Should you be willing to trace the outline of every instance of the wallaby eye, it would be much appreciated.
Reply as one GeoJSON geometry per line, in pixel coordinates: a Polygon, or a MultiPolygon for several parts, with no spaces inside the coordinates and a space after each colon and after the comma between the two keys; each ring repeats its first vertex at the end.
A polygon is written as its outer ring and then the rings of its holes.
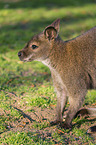
{"type": "Polygon", "coordinates": [[[35,49],[39,47],[35,45],[32,45],[32,49],[35,49]]]}

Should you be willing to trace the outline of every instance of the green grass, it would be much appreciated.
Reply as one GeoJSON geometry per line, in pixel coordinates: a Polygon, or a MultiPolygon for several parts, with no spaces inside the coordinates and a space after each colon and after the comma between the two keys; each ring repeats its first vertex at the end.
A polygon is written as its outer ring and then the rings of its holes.
{"type": "MultiPolygon", "coordinates": [[[[45,144],[87,144],[92,145],[96,144],[96,142],[93,136],[89,136],[86,132],[88,128],[96,123],[96,121],[84,118],[77,118],[72,121],[74,125],[71,131],[62,129],[57,126],[50,127],[48,122],[54,119],[54,115],[56,104],[56,95],[52,84],[51,75],[49,69],[41,63],[36,61],[28,63],[21,63],[17,55],[18,51],[25,46],[26,43],[33,35],[43,31],[44,28],[58,18],[62,19],[61,20],[60,27],[60,34],[61,38],[65,40],[70,39],[77,36],[91,28],[96,25],[96,4],[95,0],[76,0],[58,0],[60,1],[52,0],[45,1],[43,0],[12,0],[0,0],[0,144],[16,145],[45,144]]],[[[93,107],[96,106],[96,91],[93,90],[88,92],[87,96],[86,94],[84,105],[93,107]]]]}

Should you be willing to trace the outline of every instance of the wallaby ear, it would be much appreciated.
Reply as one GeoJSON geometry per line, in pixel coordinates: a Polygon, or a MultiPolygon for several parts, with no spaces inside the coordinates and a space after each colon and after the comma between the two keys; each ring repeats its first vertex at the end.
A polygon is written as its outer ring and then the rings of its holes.
{"type": "Polygon", "coordinates": [[[51,40],[56,38],[57,36],[57,32],[55,28],[51,26],[49,26],[44,30],[44,34],[46,38],[47,39],[51,40]]]}
{"type": "Polygon", "coordinates": [[[55,20],[51,25],[50,25],[45,28],[44,33],[45,37],[50,40],[57,38],[59,31],[59,29],[60,19],[55,20]]]}
{"type": "Polygon", "coordinates": [[[60,19],[58,19],[54,21],[51,25],[52,26],[56,29],[59,34],[59,29],[60,25],[59,27],[60,23],[60,19]]]}

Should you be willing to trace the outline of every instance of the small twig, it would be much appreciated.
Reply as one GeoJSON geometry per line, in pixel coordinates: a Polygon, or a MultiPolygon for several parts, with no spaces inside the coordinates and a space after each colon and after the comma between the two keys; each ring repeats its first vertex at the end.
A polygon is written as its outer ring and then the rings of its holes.
{"type": "Polygon", "coordinates": [[[10,59],[4,55],[2,55],[2,58],[8,61],[8,62],[12,60],[10,59]]]}
{"type": "Polygon", "coordinates": [[[0,88],[0,91],[4,91],[3,88],[6,83],[7,85],[15,79],[20,77],[21,76],[17,76],[13,78],[9,78],[11,79],[9,80],[8,81],[3,83],[0,88]]]}
{"type": "Polygon", "coordinates": [[[6,82],[7,85],[15,79],[19,78],[21,76],[17,76],[13,78],[12,78],[6,82]]]}
{"type": "Polygon", "coordinates": [[[19,97],[17,96],[15,96],[17,95],[13,92],[4,92],[11,95],[15,97],[19,97]]]}

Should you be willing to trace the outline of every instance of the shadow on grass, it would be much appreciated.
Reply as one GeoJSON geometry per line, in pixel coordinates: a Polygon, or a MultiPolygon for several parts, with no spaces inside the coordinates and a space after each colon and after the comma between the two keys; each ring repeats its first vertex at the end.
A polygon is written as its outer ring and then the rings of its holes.
{"type": "MultiPolygon", "coordinates": [[[[30,75],[27,74],[27,76],[25,76],[26,72],[22,72],[24,73],[18,76],[14,74],[14,77],[12,76],[11,75],[6,78],[6,81],[2,82],[0,87],[0,91],[6,91],[6,89],[11,88],[9,87],[14,88],[16,87],[16,89],[20,88],[20,86],[25,85],[30,86],[32,83],[34,86],[35,87],[39,85],[39,84],[42,85],[44,81],[44,80],[49,82],[51,78],[51,77],[50,73],[45,72],[47,73],[46,74],[42,73],[38,73],[34,72],[36,73],[32,73],[30,74],[29,72],[30,75]]],[[[2,75],[1,77],[3,77],[2,75]]]]}
{"type": "Polygon", "coordinates": [[[29,0],[12,0],[14,1],[10,0],[0,0],[0,9],[8,8],[9,9],[25,8],[33,9],[35,8],[46,7],[48,9],[56,7],[65,7],[72,6],[70,7],[78,6],[82,6],[87,4],[94,3],[96,2],[95,0],[83,0],[83,2],[80,0],[75,1],[73,0],[58,0],[60,1],[52,0],[47,0],[49,1],[41,0],[31,0],[33,1],[29,0]]]}
{"type": "Polygon", "coordinates": [[[23,117],[28,119],[29,120],[31,121],[29,122],[37,121],[33,119],[29,116],[30,115],[25,114],[22,110],[17,108],[18,107],[13,107],[14,109],[18,111],[22,116],[23,114],[23,117]]]}

